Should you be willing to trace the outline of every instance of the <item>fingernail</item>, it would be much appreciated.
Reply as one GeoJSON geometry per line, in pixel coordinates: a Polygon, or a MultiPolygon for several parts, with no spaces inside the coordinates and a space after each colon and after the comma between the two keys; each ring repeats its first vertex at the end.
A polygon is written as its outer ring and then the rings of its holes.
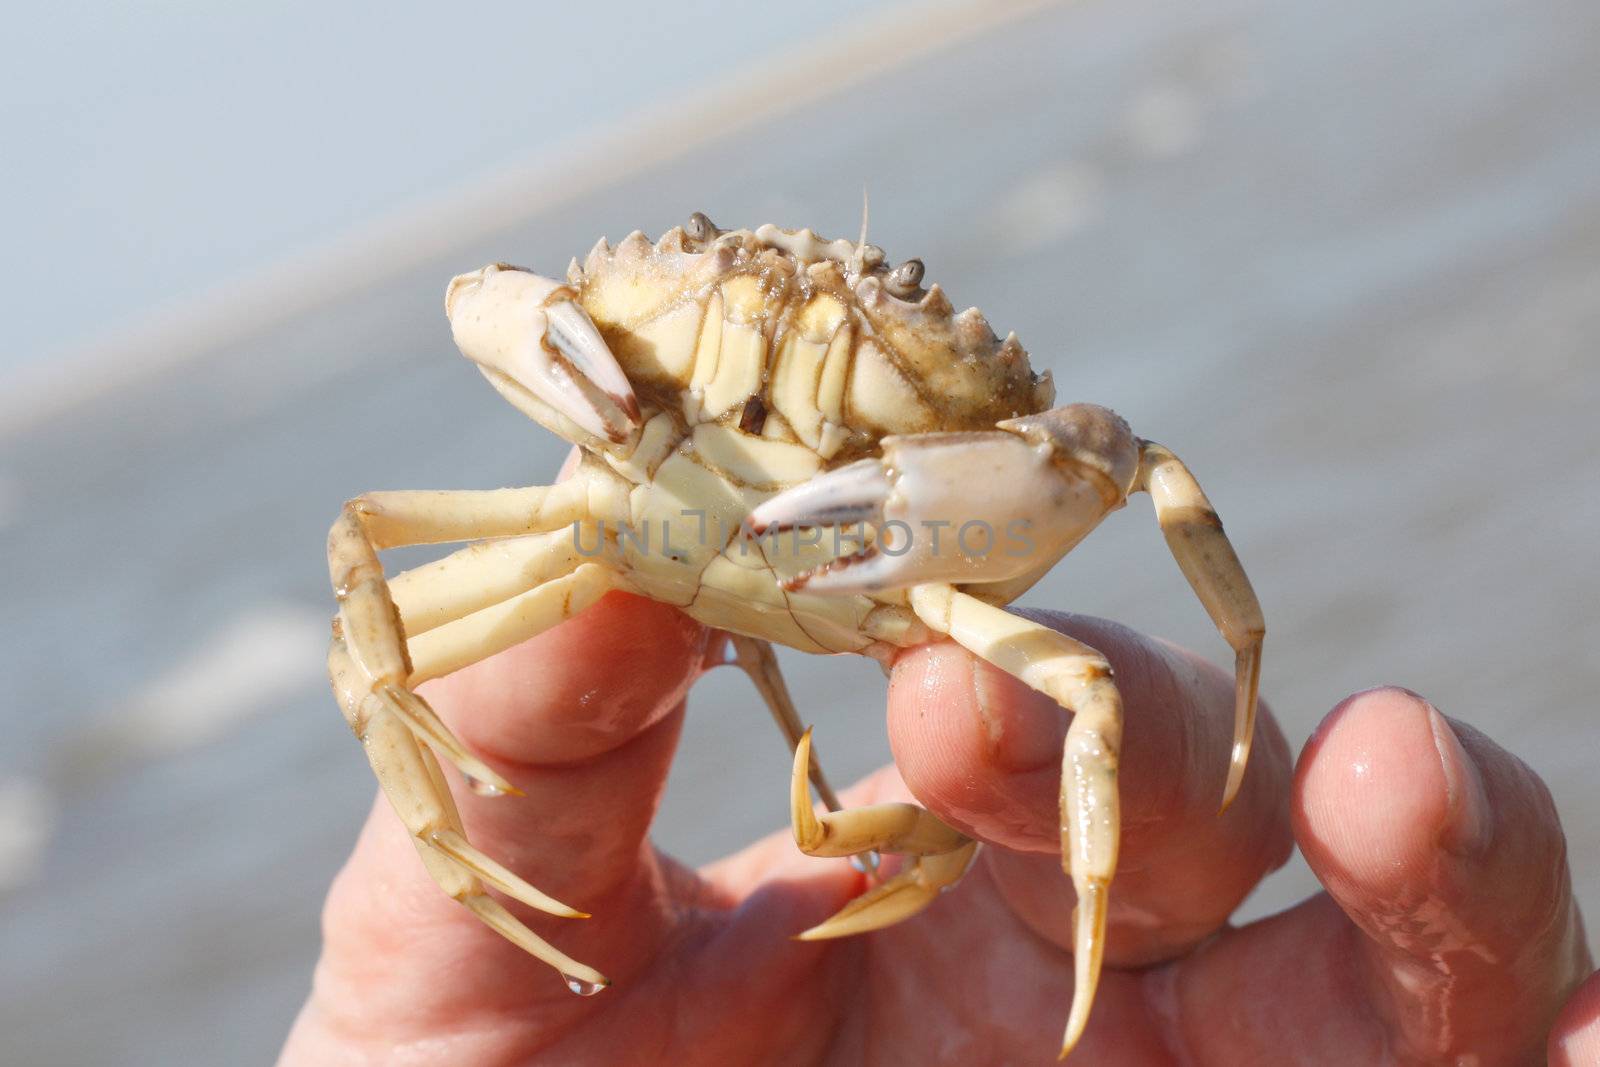
{"type": "Polygon", "coordinates": [[[1047,699],[1031,693],[1017,693],[1020,684],[981,663],[973,663],[974,700],[993,764],[1001,770],[1023,773],[1059,765],[1062,758],[1066,712],[1047,699]]]}
{"type": "Polygon", "coordinates": [[[1428,707],[1429,724],[1443,772],[1447,794],[1448,814],[1441,834],[1441,845],[1448,851],[1461,855],[1469,855],[1481,851],[1487,844],[1491,821],[1487,798],[1481,777],[1475,763],[1466,752],[1445,717],[1429,702],[1428,707]]]}

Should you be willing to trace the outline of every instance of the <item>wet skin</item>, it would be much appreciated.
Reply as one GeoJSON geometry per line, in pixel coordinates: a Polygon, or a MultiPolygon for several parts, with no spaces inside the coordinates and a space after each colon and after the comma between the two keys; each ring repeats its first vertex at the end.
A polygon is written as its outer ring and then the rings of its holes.
{"type": "MultiPolygon", "coordinates": [[[[913,921],[862,937],[814,944],[789,940],[865,887],[846,861],[805,858],[783,831],[697,873],[654,851],[646,836],[683,720],[685,695],[705,662],[720,657],[719,639],[671,608],[620,593],[555,630],[423,689],[450,727],[528,795],[482,798],[451,781],[476,844],[542,888],[597,917],[564,923],[512,905],[540,933],[612,977],[614,987],[594,997],[572,997],[551,970],[504,941],[436,889],[391,808],[380,798],[327,900],[316,983],[282,1053],[281,1067],[348,1064],[983,1064],[1053,1062],[1071,989],[1070,886],[1059,866],[1056,806],[1064,715],[1052,704],[948,642],[904,652],[894,666],[887,706],[895,762],[845,793],[846,805],[913,797],[988,845],[963,883],[913,921]]],[[[1105,978],[1075,1064],[1450,1064],[1600,1064],[1600,991],[1571,894],[1561,827],[1542,782],[1512,754],[1403,689],[1372,689],[1331,710],[1295,764],[1269,711],[1262,714],[1253,760],[1237,802],[1222,818],[1214,815],[1232,729],[1232,678],[1198,657],[1102,620],[1040,613],[1035,616],[1108,654],[1125,693],[1124,832],[1105,978]],[[1297,845],[1327,890],[1276,916],[1235,929],[1226,916],[1297,845]]],[[[773,781],[772,810],[782,812],[787,782],[773,781]]]]}

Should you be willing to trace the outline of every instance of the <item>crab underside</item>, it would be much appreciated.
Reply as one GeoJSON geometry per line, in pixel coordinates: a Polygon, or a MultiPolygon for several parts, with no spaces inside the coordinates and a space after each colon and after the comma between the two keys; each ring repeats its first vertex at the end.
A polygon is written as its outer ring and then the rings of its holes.
{"type": "Polygon", "coordinates": [[[445,303],[457,344],[509,402],[582,451],[574,476],[554,486],[480,491],[375,491],[347,503],[329,535],[330,573],[340,605],[328,664],[336,696],[433,878],[487,924],[560,972],[575,992],[598,992],[607,979],[534,934],[486,889],[560,917],[584,914],[542,893],[469,843],[437,760],[452,762],[481,793],[515,789],[458,741],[413,689],[557,625],[615,589],[650,596],[730,634],[735,662],[751,675],[793,750],[792,823],[798,846],[815,856],[908,855],[905,866],[801,937],[830,938],[873,930],[914,916],[965,873],[978,844],[913,803],[843,810],[822,774],[777,667],[771,641],[812,652],[858,652],[886,659],[894,650],[948,637],[1056,701],[1073,716],[1064,747],[1061,800],[1062,860],[1076,891],[1075,986],[1061,1055],[1082,1035],[1100,970],[1118,842],[1117,766],[1123,706],[1108,663],[1096,650],[1003,609],[1133,493],[1149,492],[1171,553],[1236,655],[1235,741],[1222,806],[1238,791],[1253,732],[1264,623],[1255,596],[1212,508],[1186,467],[1165,447],[1137,438],[1115,413],[1086,403],[1053,408],[1049,377],[1034,374],[1016,337],[998,338],[975,308],[958,314],[915,259],[890,268],[877,247],[772,227],[722,232],[701,214],[652,244],[637,232],[612,250],[603,241],[560,282],[498,263],[451,281],[445,303]],[[386,547],[473,541],[446,558],[388,578],[376,554],[386,547]],[[812,784],[829,811],[813,811],[812,784]]]}

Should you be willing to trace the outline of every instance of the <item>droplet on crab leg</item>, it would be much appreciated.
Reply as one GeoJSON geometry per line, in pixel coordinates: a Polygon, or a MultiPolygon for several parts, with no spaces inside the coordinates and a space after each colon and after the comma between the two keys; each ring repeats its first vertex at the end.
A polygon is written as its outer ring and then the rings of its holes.
{"type": "Polygon", "coordinates": [[[492,782],[482,780],[470,774],[463,774],[464,781],[470,791],[479,796],[494,797],[506,795],[506,790],[492,782]]]}
{"type": "Polygon", "coordinates": [[[593,996],[608,987],[609,983],[589,981],[585,979],[563,974],[562,977],[570,991],[576,995],[582,997],[593,996]]]}
{"type": "Polygon", "coordinates": [[[876,876],[881,864],[881,854],[876,850],[870,850],[864,853],[853,854],[847,859],[851,866],[860,873],[876,876]]]}

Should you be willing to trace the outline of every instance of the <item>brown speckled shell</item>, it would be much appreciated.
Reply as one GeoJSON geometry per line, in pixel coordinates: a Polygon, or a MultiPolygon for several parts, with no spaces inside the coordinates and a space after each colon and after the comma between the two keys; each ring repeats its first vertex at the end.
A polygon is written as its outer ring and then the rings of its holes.
{"type": "Polygon", "coordinates": [[[837,463],[875,450],[878,439],[889,434],[992,429],[997,422],[1046,410],[1054,398],[1049,376],[1035,374],[1014,335],[1000,340],[975,308],[956,314],[937,284],[901,300],[884,286],[888,268],[878,254],[860,258],[849,241],[826,242],[807,231],[781,231],[765,226],[759,231],[732,231],[698,242],[675,227],[653,245],[637,232],[613,249],[600,241],[580,267],[575,260],[568,277],[641,397],[663,410],[678,410],[695,368],[689,354],[664,351],[664,344],[692,345],[706,329],[704,321],[691,329],[689,304],[703,317],[708,306],[724,307],[726,321],[742,322],[765,337],[764,361],[755,403],[735,405],[716,417],[749,427],[752,409],[773,413],[784,406],[772,393],[776,369],[791,333],[810,331],[816,344],[826,344],[830,335],[817,333],[818,308],[835,311],[828,328],[850,331],[849,376],[837,419],[849,442],[828,459],[837,463]],[[745,295],[734,313],[735,298],[713,304],[715,294],[730,292],[730,282],[745,295]],[[675,333],[661,325],[677,316],[686,324],[675,333]],[[864,387],[853,379],[870,372],[876,384],[864,387]],[[852,401],[863,396],[884,401],[864,406],[852,401]]]}

